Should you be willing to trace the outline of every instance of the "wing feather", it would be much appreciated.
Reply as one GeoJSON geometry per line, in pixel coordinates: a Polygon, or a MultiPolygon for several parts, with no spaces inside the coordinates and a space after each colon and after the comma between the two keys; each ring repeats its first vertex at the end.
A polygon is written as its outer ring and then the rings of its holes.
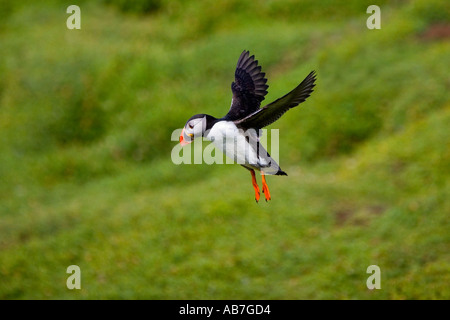
{"type": "Polygon", "coordinates": [[[234,121],[237,126],[246,130],[250,128],[259,129],[269,125],[277,120],[286,112],[290,109],[295,107],[307,99],[313,91],[313,87],[315,86],[316,74],[313,70],[297,87],[287,94],[262,108],[256,110],[252,113],[241,119],[234,121]]]}
{"type": "Polygon", "coordinates": [[[255,60],[254,54],[251,57],[249,51],[243,51],[238,60],[235,72],[235,80],[231,86],[233,95],[231,107],[225,118],[234,121],[243,118],[260,109],[261,102],[264,100],[268,90],[267,80],[265,77],[265,73],[261,72],[261,66],[258,66],[258,60],[255,60]]]}

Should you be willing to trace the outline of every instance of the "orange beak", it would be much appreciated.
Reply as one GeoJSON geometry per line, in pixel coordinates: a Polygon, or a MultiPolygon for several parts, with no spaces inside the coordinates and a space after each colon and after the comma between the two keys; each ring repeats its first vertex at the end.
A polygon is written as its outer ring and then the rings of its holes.
{"type": "Polygon", "coordinates": [[[186,140],[185,137],[185,130],[183,127],[182,133],[181,131],[179,142],[180,140],[180,145],[183,146],[188,144],[192,142],[192,140],[186,140]]]}

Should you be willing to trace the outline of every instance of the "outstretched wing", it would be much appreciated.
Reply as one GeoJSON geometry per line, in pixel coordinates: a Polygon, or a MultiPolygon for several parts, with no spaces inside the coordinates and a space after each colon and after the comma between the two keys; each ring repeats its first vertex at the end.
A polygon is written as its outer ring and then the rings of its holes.
{"type": "Polygon", "coordinates": [[[316,75],[313,70],[298,86],[286,95],[263,107],[255,111],[244,118],[234,121],[237,126],[244,129],[254,128],[255,129],[260,129],[271,124],[280,118],[284,113],[307,99],[313,91],[314,83],[316,79],[316,75]]]}
{"type": "Polygon", "coordinates": [[[250,56],[249,51],[243,51],[239,58],[235,72],[235,80],[231,86],[233,96],[230,109],[225,118],[232,121],[241,119],[258,110],[267,92],[268,85],[266,84],[265,73],[261,72],[261,66],[258,66],[258,61],[254,59],[254,55],[250,56]]]}

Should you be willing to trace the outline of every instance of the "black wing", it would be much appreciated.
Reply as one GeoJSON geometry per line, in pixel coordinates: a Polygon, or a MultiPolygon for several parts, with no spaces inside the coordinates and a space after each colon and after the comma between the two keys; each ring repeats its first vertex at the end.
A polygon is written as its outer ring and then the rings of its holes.
{"type": "Polygon", "coordinates": [[[235,73],[235,81],[232,83],[231,87],[233,94],[230,110],[224,118],[234,121],[245,117],[259,109],[262,100],[263,101],[267,91],[268,85],[266,85],[267,79],[264,78],[265,73],[261,72],[261,66],[258,66],[258,61],[254,59],[254,55],[250,56],[249,51],[243,51],[239,58],[235,73]]]}
{"type": "Polygon", "coordinates": [[[262,108],[255,111],[251,114],[242,119],[234,121],[237,126],[244,129],[254,128],[255,129],[260,129],[271,124],[280,118],[284,113],[307,99],[313,91],[314,83],[316,79],[316,75],[313,70],[297,87],[287,94],[262,108]]]}

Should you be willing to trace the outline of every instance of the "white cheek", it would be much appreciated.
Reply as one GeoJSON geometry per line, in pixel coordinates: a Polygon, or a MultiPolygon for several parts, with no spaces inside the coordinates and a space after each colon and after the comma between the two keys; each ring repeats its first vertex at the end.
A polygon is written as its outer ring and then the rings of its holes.
{"type": "Polygon", "coordinates": [[[195,126],[193,130],[192,130],[194,134],[194,136],[199,137],[202,135],[202,128],[201,124],[196,126],[195,126]]]}

